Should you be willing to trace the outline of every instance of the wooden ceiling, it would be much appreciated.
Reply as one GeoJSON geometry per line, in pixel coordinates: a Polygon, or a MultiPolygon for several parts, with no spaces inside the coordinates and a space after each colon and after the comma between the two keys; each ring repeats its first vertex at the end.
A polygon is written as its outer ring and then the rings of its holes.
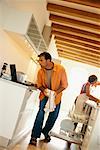
{"type": "Polygon", "coordinates": [[[52,28],[51,33],[54,37],[58,53],[60,57],[63,57],[72,60],[80,62],[94,66],[99,67],[100,67],[100,0],[48,0],[47,6],[47,10],[51,13],[50,14],[49,18],[52,23],[51,28],[52,28]]]}

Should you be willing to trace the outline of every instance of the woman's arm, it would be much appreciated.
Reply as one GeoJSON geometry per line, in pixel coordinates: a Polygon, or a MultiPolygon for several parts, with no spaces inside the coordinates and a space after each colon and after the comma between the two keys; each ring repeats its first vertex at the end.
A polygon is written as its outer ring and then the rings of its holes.
{"type": "Polygon", "coordinates": [[[100,85],[100,82],[99,81],[93,84],[95,87],[99,85],[100,85]]]}
{"type": "Polygon", "coordinates": [[[86,94],[89,98],[91,100],[97,102],[95,103],[100,103],[100,100],[99,99],[95,97],[90,94],[90,84],[87,84],[86,87],[86,94]]]}

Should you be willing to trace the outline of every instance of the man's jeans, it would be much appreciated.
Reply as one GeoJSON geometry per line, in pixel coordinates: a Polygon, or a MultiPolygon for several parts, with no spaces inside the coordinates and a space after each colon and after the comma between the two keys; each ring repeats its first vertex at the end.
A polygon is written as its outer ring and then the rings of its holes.
{"type": "Polygon", "coordinates": [[[44,118],[45,111],[44,110],[46,104],[48,99],[46,96],[42,101],[40,101],[39,111],[38,111],[35,121],[32,131],[31,138],[40,138],[41,132],[45,135],[45,138],[49,136],[48,135],[49,132],[52,128],[58,116],[60,108],[60,105],[61,103],[56,106],[55,111],[49,113],[48,118],[43,129],[42,129],[44,118]]]}

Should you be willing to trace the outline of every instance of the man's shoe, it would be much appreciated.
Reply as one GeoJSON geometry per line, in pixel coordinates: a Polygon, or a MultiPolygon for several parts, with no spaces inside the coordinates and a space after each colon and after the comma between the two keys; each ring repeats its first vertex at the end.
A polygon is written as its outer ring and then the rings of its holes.
{"type": "Polygon", "coordinates": [[[49,135],[46,137],[45,136],[44,142],[47,143],[51,141],[51,139],[49,135]]]}
{"type": "Polygon", "coordinates": [[[36,146],[37,142],[37,139],[35,138],[31,138],[30,142],[28,143],[31,145],[32,145],[36,146]]]}
{"type": "Polygon", "coordinates": [[[45,135],[43,131],[42,129],[42,134],[44,135],[45,139],[41,140],[46,143],[50,142],[51,139],[49,135],[45,135]]]}

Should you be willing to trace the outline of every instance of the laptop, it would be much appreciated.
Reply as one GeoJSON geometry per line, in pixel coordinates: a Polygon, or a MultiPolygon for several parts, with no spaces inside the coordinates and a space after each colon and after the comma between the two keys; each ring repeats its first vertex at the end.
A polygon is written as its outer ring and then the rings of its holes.
{"type": "Polygon", "coordinates": [[[10,68],[11,76],[11,81],[13,81],[19,83],[23,85],[30,86],[34,86],[32,84],[22,83],[24,82],[19,82],[17,79],[16,66],[15,64],[10,64],[10,68]]]}
{"type": "Polygon", "coordinates": [[[17,82],[17,78],[16,69],[16,65],[14,64],[10,64],[11,79],[12,81],[17,82]]]}

